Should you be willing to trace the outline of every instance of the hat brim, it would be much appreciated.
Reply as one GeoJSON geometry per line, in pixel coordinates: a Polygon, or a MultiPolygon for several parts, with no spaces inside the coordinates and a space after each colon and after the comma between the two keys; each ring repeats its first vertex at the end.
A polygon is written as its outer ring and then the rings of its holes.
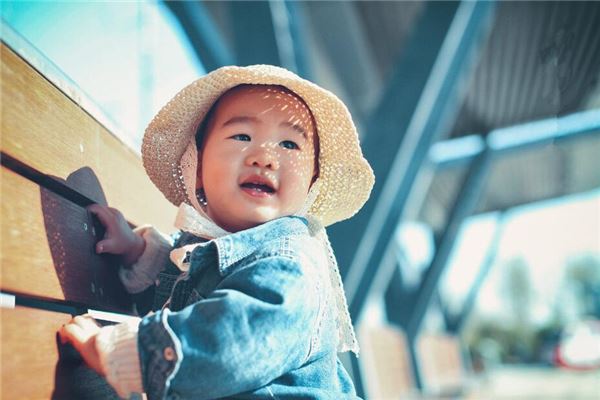
{"type": "Polygon", "coordinates": [[[351,217],[362,207],[370,195],[374,182],[374,176],[371,168],[362,154],[356,129],[349,112],[343,102],[332,93],[282,68],[266,65],[255,65],[247,67],[228,66],[220,68],[195,81],[183,89],[161,109],[147,127],[142,144],[142,157],[144,166],[151,180],[170,202],[178,206],[183,202],[188,202],[179,164],[182,156],[190,141],[194,140],[197,128],[215,101],[229,89],[242,84],[269,85],[282,85],[302,98],[310,109],[314,117],[319,138],[319,194],[308,212],[325,226],[351,217]]]}

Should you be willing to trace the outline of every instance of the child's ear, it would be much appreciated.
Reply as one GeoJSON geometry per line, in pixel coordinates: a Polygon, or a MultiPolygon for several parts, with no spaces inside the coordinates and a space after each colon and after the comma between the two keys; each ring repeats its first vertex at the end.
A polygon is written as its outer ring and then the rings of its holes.
{"type": "Polygon", "coordinates": [[[203,187],[202,180],[202,171],[201,169],[202,161],[200,157],[200,155],[198,158],[198,162],[196,174],[196,190],[203,187]]]}
{"type": "Polygon", "coordinates": [[[311,180],[311,185],[316,181],[319,176],[320,171],[319,169],[319,165],[316,159],[315,161],[314,167],[313,172],[314,170],[313,176],[311,180]]]}

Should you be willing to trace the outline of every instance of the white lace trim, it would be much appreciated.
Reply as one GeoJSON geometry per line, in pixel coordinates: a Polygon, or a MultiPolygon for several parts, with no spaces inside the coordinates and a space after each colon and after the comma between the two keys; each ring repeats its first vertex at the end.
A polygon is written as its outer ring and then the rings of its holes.
{"type": "Polygon", "coordinates": [[[204,213],[200,213],[194,208],[188,204],[182,203],[180,206],[176,217],[175,226],[184,231],[209,240],[218,237],[219,237],[229,234],[231,233],[223,229],[215,223],[204,213]],[[198,218],[197,215],[199,215],[203,218],[198,218]]]}
{"type": "Polygon", "coordinates": [[[326,230],[318,220],[308,215],[310,233],[315,237],[324,245],[327,251],[329,277],[331,286],[336,304],[337,313],[336,314],[336,320],[338,332],[338,345],[337,352],[343,352],[351,351],[358,355],[359,353],[359,346],[352,323],[350,314],[348,308],[343,283],[336,258],[330,243],[326,230]]]}
{"type": "Polygon", "coordinates": [[[196,185],[197,169],[198,155],[194,137],[188,145],[180,160],[180,170],[188,200],[193,207],[202,215],[210,220],[200,205],[196,197],[196,185]]]}
{"type": "MultiPolygon", "coordinates": [[[[327,251],[328,259],[328,271],[337,311],[336,316],[336,322],[338,333],[338,341],[337,352],[353,351],[358,356],[359,346],[351,320],[348,308],[342,280],[337,262],[326,231],[320,221],[310,215],[309,211],[317,197],[319,193],[320,183],[318,179],[312,184],[303,207],[296,215],[304,217],[308,220],[311,235],[319,240],[327,251]]],[[[211,220],[200,205],[196,198],[195,187],[196,189],[197,151],[194,139],[192,140],[183,155],[180,164],[184,186],[185,186],[188,200],[192,206],[182,202],[179,208],[175,223],[175,227],[184,231],[209,240],[229,234],[211,220]]],[[[183,252],[175,248],[171,255],[171,259],[181,260],[183,252]]]]}

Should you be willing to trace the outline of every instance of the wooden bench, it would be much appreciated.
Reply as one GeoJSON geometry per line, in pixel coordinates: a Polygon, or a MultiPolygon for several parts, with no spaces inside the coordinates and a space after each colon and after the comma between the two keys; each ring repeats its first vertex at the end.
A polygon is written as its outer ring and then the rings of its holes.
{"type": "Polygon", "coordinates": [[[363,367],[363,381],[369,399],[405,399],[414,398],[417,393],[411,368],[410,359],[406,337],[402,330],[392,325],[371,326],[365,325],[359,328],[358,334],[361,347],[361,360],[363,367]]]}
{"type": "Polygon", "coordinates": [[[438,334],[424,333],[419,338],[417,342],[417,352],[421,369],[421,373],[424,393],[432,396],[444,398],[458,398],[462,396],[466,388],[466,374],[461,347],[458,337],[447,334],[438,334]]]}
{"type": "Polygon", "coordinates": [[[95,244],[102,236],[102,228],[84,208],[92,203],[108,204],[121,210],[132,225],[151,223],[165,232],[173,232],[172,223],[176,210],[151,183],[144,173],[139,155],[110,132],[74,100],[73,91],[68,96],[30,64],[37,64],[30,56],[26,61],[21,55],[23,49],[3,41],[0,45],[1,75],[1,215],[0,323],[1,327],[0,368],[2,373],[0,395],[1,399],[44,398],[64,398],[87,388],[75,388],[82,382],[74,372],[78,361],[59,365],[59,356],[77,360],[77,354],[72,354],[57,344],[56,331],[73,316],[91,309],[126,314],[133,314],[132,300],[124,290],[115,273],[118,267],[113,257],[95,255],[95,244]]]}
{"type": "Polygon", "coordinates": [[[409,343],[402,329],[392,325],[368,326],[360,326],[359,337],[361,348],[361,361],[364,367],[363,380],[369,399],[385,400],[400,399],[429,399],[458,398],[462,396],[466,388],[466,380],[459,339],[453,335],[424,333],[417,340],[417,354],[420,370],[422,385],[422,390],[417,390],[410,360],[409,343]]]}

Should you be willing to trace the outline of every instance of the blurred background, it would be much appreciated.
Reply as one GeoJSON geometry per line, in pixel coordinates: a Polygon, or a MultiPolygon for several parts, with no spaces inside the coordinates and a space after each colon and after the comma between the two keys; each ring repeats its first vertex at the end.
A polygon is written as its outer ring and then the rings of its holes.
{"type": "Polygon", "coordinates": [[[49,2],[1,1],[2,38],[35,63],[37,68],[76,96],[89,112],[138,153],[144,128],[153,116],[180,88],[221,65],[266,63],[284,66],[334,92],[346,102],[359,129],[363,150],[377,177],[371,199],[355,217],[330,227],[329,234],[339,262],[352,315],[362,349],[360,357],[342,355],[361,396],[368,399],[433,398],[482,399],[600,399],[600,2],[569,2],[239,1],[49,2]]]}

